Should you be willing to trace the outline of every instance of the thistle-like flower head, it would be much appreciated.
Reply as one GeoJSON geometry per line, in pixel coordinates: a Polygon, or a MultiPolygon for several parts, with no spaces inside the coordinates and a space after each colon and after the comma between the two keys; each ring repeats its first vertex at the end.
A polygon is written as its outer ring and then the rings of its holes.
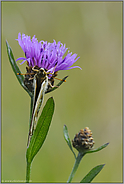
{"type": "Polygon", "coordinates": [[[21,35],[19,32],[17,40],[18,42],[25,54],[25,57],[21,57],[16,60],[16,61],[21,60],[23,60],[21,64],[23,64],[26,60],[27,62],[27,66],[26,68],[27,72],[25,76],[24,83],[30,92],[32,92],[34,91],[33,80],[34,77],[37,72],[37,70],[40,70],[41,68],[45,71],[47,75],[49,80],[49,84],[47,90],[47,92],[53,87],[54,83],[54,79],[57,75],[57,72],[60,70],[68,70],[74,68],[78,68],[82,69],[78,66],[75,66],[71,67],[73,63],[75,63],[79,58],[80,57],[76,58],[78,54],[73,54],[68,51],[67,55],[64,57],[63,57],[66,52],[69,49],[65,47],[65,43],[64,45],[59,41],[57,44],[55,40],[54,39],[53,43],[50,43],[46,41],[42,41],[38,42],[37,38],[35,38],[35,34],[32,39],[28,36],[24,34],[21,35]]]}
{"type": "Polygon", "coordinates": [[[78,54],[73,54],[68,51],[67,55],[63,58],[63,56],[68,49],[68,48],[65,47],[65,43],[64,45],[59,41],[57,44],[55,40],[53,40],[53,43],[50,43],[46,41],[42,41],[38,42],[37,38],[35,38],[35,34],[32,39],[28,36],[24,34],[21,35],[19,32],[18,37],[18,42],[25,54],[25,57],[21,57],[16,60],[16,61],[21,60],[23,60],[21,64],[27,61],[29,67],[39,66],[37,67],[42,68],[43,68],[48,72],[54,72],[54,73],[60,70],[68,70],[74,68],[78,68],[82,69],[78,66],[75,66],[71,67],[73,63],[75,63],[79,58],[80,57],[76,58],[78,54]]]}

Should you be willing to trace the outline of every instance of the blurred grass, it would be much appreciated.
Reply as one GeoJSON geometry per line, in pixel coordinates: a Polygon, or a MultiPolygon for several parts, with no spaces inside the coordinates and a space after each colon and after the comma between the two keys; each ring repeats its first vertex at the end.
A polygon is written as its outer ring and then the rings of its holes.
{"type": "MultiPolygon", "coordinates": [[[[95,142],[95,149],[106,142],[110,142],[109,146],[100,152],[91,154],[84,157],[74,178],[73,182],[78,182],[95,166],[101,164],[106,164],[104,168],[100,173],[92,182],[122,182],[122,2],[1,2],[2,14],[2,70],[2,139],[2,168],[1,166],[2,173],[1,177],[2,181],[25,180],[26,164],[25,154],[28,130],[30,99],[26,92],[22,89],[14,75],[8,60],[6,49],[5,40],[7,40],[13,51],[15,59],[24,55],[16,40],[19,32],[24,33],[31,36],[36,35],[39,41],[42,40],[52,42],[54,38],[56,41],[60,41],[65,44],[73,53],[77,53],[80,58],[75,65],[81,66],[82,70],[78,69],[74,69],[67,71],[60,71],[59,78],[69,75],[67,82],[62,85],[59,89],[45,96],[45,102],[49,96],[53,96],[55,101],[55,111],[49,133],[44,145],[34,160],[32,166],[31,178],[32,182],[66,182],[71,171],[74,161],[73,155],[66,144],[63,137],[63,124],[67,125],[71,140],[79,130],[88,126],[92,130],[95,142]]],[[[19,65],[21,71],[25,73],[25,68],[26,64],[19,65]]]]}

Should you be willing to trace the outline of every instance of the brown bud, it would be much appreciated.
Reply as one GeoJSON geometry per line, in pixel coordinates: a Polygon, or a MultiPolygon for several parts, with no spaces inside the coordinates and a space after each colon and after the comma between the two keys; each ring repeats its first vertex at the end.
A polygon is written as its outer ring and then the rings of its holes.
{"type": "Polygon", "coordinates": [[[75,135],[74,140],[72,140],[72,144],[74,148],[75,148],[80,152],[88,150],[92,148],[94,144],[95,143],[93,139],[91,130],[87,127],[84,128],[86,129],[81,129],[78,134],[75,135]]]}

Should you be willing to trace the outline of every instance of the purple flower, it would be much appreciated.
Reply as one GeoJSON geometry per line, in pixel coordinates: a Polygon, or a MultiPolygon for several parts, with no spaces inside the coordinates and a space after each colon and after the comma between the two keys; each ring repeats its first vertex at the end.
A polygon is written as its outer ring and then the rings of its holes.
{"type": "Polygon", "coordinates": [[[39,66],[37,67],[43,68],[48,72],[54,72],[54,73],[60,70],[68,70],[74,68],[78,68],[82,69],[78,66],[75,66],[71,67],[79,58],[80,57],[76,58],[78,54],[73,54],[68,51],[67,55],[63,58],[64,55],[68,49],[68,48],[65,47],[65,43],[64,45],[59,41],[57,44],[55,40],[53,40],[53,43],[50,43],[46,41],[42,41],[38,42],[37,38],[35,38],[35,34],[32,39],[28,36],[24,34],[23,33],[21,37],[21,33],[19,33],[18,36],[18,42],[25,54],[25,57],[21,57],[16,60],[17,61],[19,60],[23,60],[21,64],[23,64],[26,60],[27,62],[29,67],[32,66],[30,67],[39,66]]]}

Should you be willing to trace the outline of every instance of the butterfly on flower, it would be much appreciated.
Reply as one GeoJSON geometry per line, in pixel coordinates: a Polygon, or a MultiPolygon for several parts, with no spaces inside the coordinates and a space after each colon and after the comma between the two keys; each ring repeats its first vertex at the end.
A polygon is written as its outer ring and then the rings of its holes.
{"type": "Polygon", "coordinates": [[[31,122],[29,130],[28,146],[29,146],[31,137],[33,134],[34,129],[37,121],[39,111],[41,107],[43,100],[44,94],[48,92],[53,91],[52,90],[54,86],[54,80],[56,77],[59,70],[68,70],[74,68],[78,68],[82,69],[78,66],[75,66],[71,67],[73,63],[75,63],[79,58],[80,57],[76,58],[78,54],[73,54],[68,51],[67,55],[63,58],[63,57],[66,52],[68,48],[65,47],[65,43],[64,46],[59,40],[58,44],[54,39],[53,43],[50,43],[46,41],[42,41],[38,42],[37,37],[36,39],[34,35],[32,39],[31,40],[30,36],[27,36],[24,34],[21,35],[19,32],[17,41],[18,40],[19,44],[23,50],[25,55],[25,57],[21,57],[16,60],[16,61],[21,60],[23,60],[21,64],[27,61],[27,66],[26,68],[27,72],[25,75],[24,84],[33,95],[33,105],[31,122]]]}
{"type": "Polygon", "coordinates": [[[27,73],[25,74],[18,73],[18,75],[25,75],[24,83],[26,87],[27,87],[29,91],[33,93],[33,103],[32,114],[30,126],[29,132],[28,139],[27,147],[29,147],[30,140],[33,134],[33,132],[36,126],[38,118],[38,115],[41,108],[42,102],[43,104],[44,95],[45,93],[50,91],[54,86],[54,78],[60,80],[64,82],[67,80],[63,79],[64,80],[60,79],[54,77],[58,74],[55,73],[51,74],[52,73],[48,73],[42,68],[37,67],[39,66],[35,66],[33,67],[26,67],[27,71],[27,73]],[[50,79],[48,78],[49,74],[52,75],[50,79]]]}

